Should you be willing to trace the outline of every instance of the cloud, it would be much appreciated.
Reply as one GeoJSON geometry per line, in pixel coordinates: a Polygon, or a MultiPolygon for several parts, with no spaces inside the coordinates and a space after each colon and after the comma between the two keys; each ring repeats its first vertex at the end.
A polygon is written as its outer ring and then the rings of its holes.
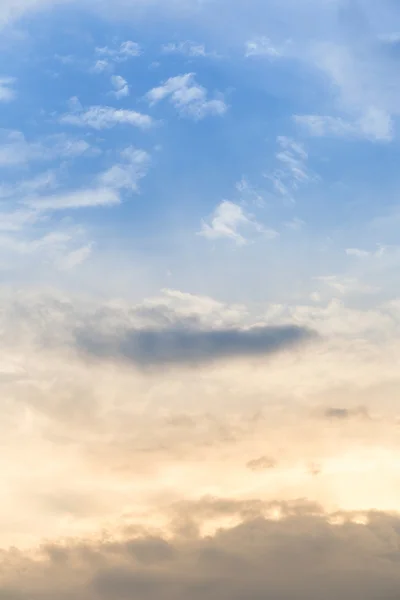
{"type": "Polygon", "coordinates": [[[112,166],[98,176],[98,182],[100,186],[119,190],[124,189],[130,190],[136,192],[138,191],[138,183],[147,173],[151,162],[150,155],[146,152],[140,149],[135,148],[131,146],[121,152],[121,162],[112,166]]]}
{"type": "Polygon", "coordinates": [[[331,117],[320,117],[322,121],[311,126],[318,132],[326,131],[325,135],[348,135],[381,141],[390,141],[394,136],[393,116],[399,113],[397,99],[399,88],[396,82],[394,64],[388,55],[377,48],[377,39],[366,24],[371,17],[367,7],[362,18],[364,22],[357,35],[341,41],[332,40],[328,42],[315,44],[311,53],[313,63],[327,78],[334,93],[336,108],[346,115],[346,119],[331,117]]]}
{"type": "Polygon", "coordinates": [[[313,337],[313,333],[308,329],[295,326],[274,326],[269,327],[259,327],[246,330],[231,329],[209,330],[201,330],[177,327],[172,329],[156,330],[129,330],[120,332],[119,335],[103,335],[95,330],[84,329],[77,332],[77,346],[93,356],[128,360],[138,365],[146,366],[168,364],[186,364],[210,361],[237,356],[268,355],[301,343],[305,342],[313,337]]]}
{"type": "Polygon", "coordinates": [[[67,270],[71,270],[75,268],[80,265],[88,259],[91,254],[93,249],[93,243],[89,243],[68,253],[63,257],[59,260],[58,265],[60,269],[67,270]]]}
{"type": "Polygon", "coordinates": [[[310,172],[307,166],[308,155],[303,145],[289,137],[285,136],[278,136],[277,139],[278,150],[275,155],[275,157],[279,166],[271,173],[267,173],[265,177],[272,182],[274,190],[286,201],[293,203],[295,202],[295,194],[301,186],[316,180],[316,176],[310,172]]]}
{"type": "Polygon", "coordinates": [[[203,221],[201,230],[198,234],[212,240],[222,238],[232,239],[237,245],[243,245],[247,243],[246,237],[242,233],[243,230],[249,230],[255,232],[264,234],[271,239],[277,237],[278,233],[271,229],[266,229],[251,216],[246,214],[241,206],[229,201],[223,201],[215,210],[208,223],[203,221]]]}
{"type": "Polygon", "coordinates": [[[179,42],[180,43],[171,42],[162,46],[162,52],[165,54],[180,54],[191,58],[206,57],[214,57],[217,55],[212,52],[208,52],[204,44],[198,44],[194,42],[189,41],[179,42]]]}
{"type": "Polygon", "coordinates": [[[196,83],[194,73],[187,73],[187,74],[169,78],[161,86],[151,89],[146,95],[147,100],[153,105],[169,97],[171,102],[181,115],[200,120],[208,116],[222,116],[229,108],[222,98],[217,97],[213,99],[209,100],[207,90],[202,86],[196,83]]]}
{"type": "Polygon", "coordinates": [[[371,253],[367,251],[357,248],[347,248],[345,251],[348,256],[352,256],[358,258],[367,258],[371,256],[371,253]]]}
{"type": "Polygon", "coordinates": [[[120,199],[118,194],[114,189],[102,187],[100,188],[90,188],[61,193],[56,195],[51,195],[24,199],[24,203],[30,207],[40,211],[56,211],[61,210],[83,208],[103,206],[112,206],[120,203],[120,199]]]}
{"type": "Polygon", "coordinates": [[[294,119],[296,123],[304,128],[312,135],[318,137],[326,136],[362,138],[379,141],[390,142],[394,136],[394,129],[393,122],[390,116],[386,111],[374,108],[369,108],[358,120],[351,122],[338,117],[315,115],[295,115],[294,119]]]}
{"type": "Polygon", "coordinates": [[[33,553],[5,551],[2,557],[3,580],[0,591],[5,599],[20,600],[43,598],[66,599],[78,597],[84,600],[136,600],[145,597],[149,600],[160,598],[182,600],[187,598],[217,600],[240,600],[246,597],[254,600],[267,597],[291,600],[301,597],[318,600],[323,589],[325,599],[396,600],[400,583],[398,568],[399,517],[395,514],[377,512],[355,514],[343,512],[325,514],[316,504],[278,502],[260,506],[255,502],[237,503],[233,500],[216,498],[212,501],[203,500],[203,510],[230,517],[232,522],[211,535],[202,537],[196,526],[196,506],[182,507],[184,513],[176,519],[175,532],[170,536],[138,528],[138,532],[118,531],[118,538],[108,531],[108,539],[80,539],[46,543],[33,553]]]}
{"type": "Polygon", "coordinates": [[[92,66],[91,71],[95,73],[100,74],[109,69],[110,65],[109,61],[102,59],[98,59],[100,60],[97,60],[93,67],[92,66]]]}
{"type": "Polygon", "coordinates": [[[271,58],[278,58],[282,56],[282,52],[272,45],[271,40],[266,37],[262,36],[260,37],[256,37],[251,40],[247,41],[245,47],[246,47],[245,54],[246,57],[264,56],[271,58]]]}
{"type": "Polygon", "coordinates": [[[13,184],[4,184],[0,185],[0,198],[5,199],[19,199],[23,196],[34,195],[40,192],[45,192],[54,189],[58,186],[58,182],[56,172],[52,171],[47,171],[27,180],[23,180],[13,184]]]}
{"type": "Polygon", "coordinates": [[[15,82],[15,78],[9,77],[0,77],[0,102],[10,102],[16,97],[16,93],[14,87],[15,82]]]}
{"type": "Polygon", "coordinates": [[[273,458],[265,456],[255,459],[253,459],[246,464],[247,468],[253,471],[262,471],[268,469],[272,469],[277,466],[277,461],[273,458]]]}
{"type": "Polygon", "coordinates": [[[111,78],[111,82],[114,88],[114,92],[112,92],[114,96],[118,99],[129,96],[130,90],[129,92],[129,87],[127,81],[122,77],[118,75],[113,75],[111,78]]]}
{"type": "Polygon", "coordinates": [[[14,167],[37,161],[51,161],[59,158],[72,159],[84,155],[89,155],[96,152],[87,141],[78,139],[62,134],[51,135],[42,137],[35,141],[28,141],[21,131],[4,130],[0,130],[0,167],[14,167]]]}
{"type": "Polygon", "coordinates": [[[83,109],[62,115],[59,123],[73,125],[81,127],[89,127],[97,130],[108,129],[120,124],[129,125],[144,129],[150,128],[154,123],[153,119],[149,116],[132,110],[124,109],[118,109],[106,106],[92,106],[85,110],[83,109]]]}
{"type": "Polygon", "coordinates": [[[325,416],[330,419],[345,420],[354,417],[359,417],[368,418],[368,412],[365,407],[361,407],[353,409],[340,408],[332,407],[328,407],[325,412],[325,416]]]}
{"type": "Polygon", "coordinates": [[[139,44],[135,42],[128,40],[129,41],[122,42],[118,48],[100,47],[96,47],[96,53],[102,56],[106,56],[117,62],[123,62],[131,58],[140,56],[142,54],[142,50],[139,44]]]}

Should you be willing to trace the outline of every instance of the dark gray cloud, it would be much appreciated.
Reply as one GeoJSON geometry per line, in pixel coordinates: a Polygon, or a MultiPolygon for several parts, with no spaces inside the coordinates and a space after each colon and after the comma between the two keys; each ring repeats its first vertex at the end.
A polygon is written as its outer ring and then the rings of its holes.
{"type": "Polygon", "coordinates": [[[315,333],[308,328],[292,325],[274,326],[255,327],[248,329],[202,329],[176,326],[163,329],[125,329],[113,334],[102,333],[94,328],[80,328],[75,336],[78,348],[95,357],[124,359],[143,366],[152,365],[207,362],[219,359],[233,357],[267,355],[304,343],[314,337],[315,333]]]}
{"type": "Polygon", "coordinates": [[[335,407],[328,407],[324,413],[327,418],[341,420],[346,420],[350,418],[354,417],[369,418],[368,410],[364,407],[360,407],[352,409],[341,408],[335,407]]]}
{"type": "MultiPolygon", "coordinates": [[[[400,587],[400,519],[398,515],[374,512],[365,514],[366,524],[354,523],[351,514],[341,513],[336,515],[338,524],[333,524],[331,517],[312,505],[275,503],[282,511],[282,520],[269,519],[260,514],[244,520],[237,526],[219,530],[216,534],[203,537],[195,531],[186,537],[174,534],[168,540],[141,533],[140,537],[116,541],[110,533],[100,541],[47,544],[37,556],[14,551],[3,552],[0,557],[0,598],[7,600],[172,600],[316,600],[398,600],[400,587]]],[[[224,507],[216,506],[216,513],[239,509],[235,502],[223,501],[224,507]]],[[[211,502],[207,500],[207,510],[211,510],[211,502]]]]}

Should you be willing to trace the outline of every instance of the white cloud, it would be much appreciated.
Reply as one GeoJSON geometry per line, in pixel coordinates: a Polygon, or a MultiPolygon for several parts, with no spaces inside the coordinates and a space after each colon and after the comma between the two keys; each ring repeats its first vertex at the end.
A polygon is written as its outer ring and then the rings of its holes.
{"type": "Polygon", "coordinates": [[[9,77],[0,77],[0,102],[10,102],[15,98],[16,94],[14,87],[15,82],[15,78],[9,77]]]}
{"type": "Polygon", "coordinates": [[[103,59],[98,59],[92,68],[92,71],[99,74],[102,73],[108,69],[110,65],[108,61],[103,59]]]}
{"type": "Polygon", "coordinates": [[[6,250],[20,254],[30,254],[42,250],[59,248],[65,248],[65,246],[71,239],[71,235],[63,232],[50,232],[39,238],[31,240],[19,239],[13,236],[4,235],[0,235],[0,247],[4,250],[6,250]]]}
{"type": "Polygon", "coordinates": [[[386,52],[377,51],[376,37],[363,36],[358,40],[352,39],[346,43],[317,43],[313,48],[311,54],[314,65],[321,70],[329,80],[330,88],[335,92],[337,108],[350,116],[349,125],[343,128],[342,124],[328,124],[329,130],[333,127],[336,131],[341,132],[348,127],[350,135],[385,141],[390,141],[393,137],[393,131],[392,116],[399,113],[398,97],[400,89],[397,79],[395,61],[388,60],[386,52]]]}
{"type": "Polygon", "coordinates": [[[57,158],[73,158],[96,151],[89,143],[84,140],[74,138],[63,134],[44,137],[34,142],[28,141],[20,131],[4,130],[0,130],[0,166],[7,167],[22,165],[32,161],[48,161],[57,158]]]}
{"type": "Polygon", "coordinates": [[[117,62],[122,62],[128,60],[129,58],[136,57],[140,56],[142,53],[141,46],[137,43],[129,40],[122,43],[119,48],[99,47],[96,48],[96,52],[98,55],[110,57],[112,59],[117,62]]]}
{"type": "Polygon", "coordinates": [[[293,218],[293,219],[285,223],[285,226],[289,229],[296,231],[300,230],[304,227],[305,223],[303,220],[296,217],[293,218]]]}
{"type": "Polygon", "coordinates": [[[345,251],[348,256],[353,256],[359,258],[367,258],[371,256],[371,253],[367,251],[357,248],[347,248],[345,251]]]}
{"type": "Polygon", "coordinates": [[[37,211],[33,210],[17,210],[9,212],[0,212],[0,232],[15,232],[23,230],[27,226],[31,225],[37,222],[39,218],[37,211]]]}
{"type": "Polygon", "coordinates": [[[243,230],[250,230],[267,235],[271,240],[279,235],[274,230],[266,229],[250,215],[246,214],[241,206],[229,201],[223,201],[216,209],[210,219],[209,223],[203,221],[201,230],[198,235],[211,239],[227,238],[232,240],[239,245],[245,245],[248,241],[243,234],[243,230]]]}
{"type": "Polygon", "coordinates": [[[251,185],[244,176],[240,181],[237,182],[235,186],[241,197],[242,201],[247,204],[253,204],[259,207],[264,206],[264,200],[263,196],[255,187],[251,185]]]}
{"type": "Polygon", "coordinates": [[[287,201],[291,203],[295,201],[294,196],[295,192],[300,188],[300,186],[315,180],[315,176],[310,172],[307,166],[308,155],[302,144],[286,136],[277,136],[278,151],[274,155],[280,166],[271,173],[264,176],[272,182],[274,190],[287,201]]]}
{"type": "Polygon", "coordinates": [[[7,198],[12,198],[25,195],[30,195],[56,188],[58,184],[56,173],[53,171],[47,171],[27,180],[23,180],[13,184],[0,184],[0,198],[4,199],[7,198]]]}
{"type": "Polygon", "coordinates": [[[213,53],[207,52],[204,44],[199,44],[189,41],[186,41],[177,43],[172,42],[162,46],[162,52],[166,54],[179,54],[193,58],[202,57],[213,56],[217,56],[213,53]]]}
{"type": "Polygon", "coordinates": [[[361,117],[354,121],[350,121],[337,117],[318,115],[294,115],[295,122],[306,129],[311,135],[319,137],[325,136],[348,137],[357,137],[380,141],[391,141],[394,135],[393,122],[391,117],[386,111],[372,107],[363,113],[361,117]]]}
{"type": "Polygon", "coordinates": [[[78,266],[87,260],[92,253],[93,245],[91,242],[81,247],[68,253],[58,261],[58,265],[60,269],[65,270],[71,270],[78,266]]]}
{"type": "Polygon", "coordinates": [[[228,107],[222,98],[208,99],[208,92],[204,87],[196,83],[194,73],[188,73],[186,74],[170,78],[161,85],[150,90],[146,96],[150,104],[154,104],[169,97],[170,101],[182,115],[191,117],[197,120],[203,119],[207,116],[221,116],[227,111],[228,107]]]}
{"type": "Polygon", "coordinates": [[[52,211],[92,207],[107,206],[112,206],[120,203],[120,199],[118,194],[114,189],[108,188],[86,188],[88,189],[76,190],[58,194],[32,198],[26,198],[24,202],[27,206],[42,211],[52,211]]]}
{"type": "Polygon", "coordinates": [[[84,127],[90,127],[99,130],[111,128],[118,124],[132,125],[139,128],[146,129],[150,127],[154,124],[154,120],[148,115],[131,110],[123,109],[118,109],[106,106],[92,106],[85,110],[80,111],[78,110],[62,115],[60,119],[61,123],[84,127]]]}
{"type": "Polygon", "coordinates": [[[113,75],[111,78],[111,83],[114,88],[113,95],[118,99],[129,96],[129,87],[127,82],[122,76],[118,75],[113,75]]]}
{"type": "Polygon", "coordinates": [[[131,147],[127,147],[121,154],[121,162],[114,165],[107,170],[98,177],[99,185],[114,189],[125,189],[138,192],[138,183],[147,173],[150,163],[150,157],[148,153],[142,150],[131,147]]]}
{"type": "Polygon", "coordinates": [[[274,46],[269,38],[264,36],[259,36],[261,37],[256,37],[246,42],[245,47],[246,48],[245,53],[245,57],[262,56],[266,56],[270,58],[277,58],[283,55],[282,54],[281,51],[274,46]]]}

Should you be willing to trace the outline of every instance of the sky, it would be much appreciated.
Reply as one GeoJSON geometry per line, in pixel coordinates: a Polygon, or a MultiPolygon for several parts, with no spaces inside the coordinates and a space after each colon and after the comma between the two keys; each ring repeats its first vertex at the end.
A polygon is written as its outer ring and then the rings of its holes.
{"type": "Polygon", "coordinates": [[[65,0],[2,0],[0,9],[0,395],[2,405],[0,471],[0,600],[326,600],[398,600],[400,585],[400,340],[400,212],[398,167],[400,156],[400,8],[396,0],[65,0]]]}

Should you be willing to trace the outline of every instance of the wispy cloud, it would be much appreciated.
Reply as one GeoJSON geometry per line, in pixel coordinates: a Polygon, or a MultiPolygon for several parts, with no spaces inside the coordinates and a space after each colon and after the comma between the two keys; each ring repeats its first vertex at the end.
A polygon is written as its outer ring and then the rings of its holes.
{"type": "Polygon", "coordinates": [[[278,58],[282,56],[282,51],[273,45],[271,41],[268,37],[262,36],[252,38],[252,39],[246,42],[245,47],[245,57],[252,57],[261,56],[272,58],[270,59],[278,58]]]}
{"type": "Polygon", "coordinates": [[[113,165],[98,177],[99,184],[107,188],[118,189],[124,189],[136,192],[138,191],[138,183],[147,173],[150,163],[150,155],[144,151],[133,147],[129,147],[121,152],[121,161],[113,165]]]}
{"type": "Polygon", "coordinates": [[[57,264],[60,269],[68,271],[74,269],[80,265],[88,259],[92,253],[93,247],[93,243],[90,242],[76,249],[69,252],[58,260],[57,264]]]}
{"type": "Polygon", "coordinates": [[[62,158],[71,159],[98,151],[85,140],[79,139],[63,134],[45,136],[34,141],[27,140],[23,133],[19,131],[0,130],[0,167],[7,167],[16,166],[35,161],[50,161],[56,158],[62,158]]]}
{"type": "Polygon", "coordinates": [[[16,80],[12,77],[0,77],[0,102],[9,102],[13,100],[16,96],[15,86],[16,80]]]}
{"type": "Polygon", "coordinates": [[[62,115],[60,119],[60,123],[84,127],[89,127],[97,130],[108,129],[121,124],[134,126],[143,129],[148,129],[154,124],[154,120],[148,115],[136,111],[125,109],[117,109],[113,107],[103,106],[92,106],[87,109],[76,110],[72,112],[62,115]]]}
{"type": "Polygon", "coordinates": [[[102,73],[106,71],[110,68],[110,64],[108,60],[102,59],[100,59],[95,62],[95,64],[91,67],[90,71],[94,73],[98,74],[102,73]]]}
{"type": "Polygon", "coordinates": [[[196,82],[194,73],[188,73],[186,74],[170,78],[161,85],[150,90],[146,96],[147,100],[153,105],[169,97],[171,103],[172,103],[181,115],[200,120],[208,116],[222,116],[229,109],[222,97],[217,97],[213,99],[209,99],[207,90],[196,82]]]}
{"type": "Polygon", "coordinates": [[[306,129],[309,134],[319,137],[326,136],[364,138],[372,140],[389,142],[392,141],[394,134],[394,126],[392,118],[386,111],[375,108],[369,108],[360,118],[354,121],[349,121],[339,117],[316,115],[295,115],[294,119],[297,124],[306,129]]]}
{"type": "Polygon", "coordinates": [[[189,57],[193,58],[204,57],[217,57],[216,53],[207,51],[204,44],[200,44],[190,41],[184,41],[179,43],[171,42],[162,46],[162,52],[165,54],[178,54],[189,57]]]}
{"type": "Polygon", "coordinates": [[[21,180],[12,184],[0,184],[0,198],[5,199],[17,199],[22,196],[28,196],[54,189],[58,186],[57,174],[53,171],[46,171],[48,172],[41,173],[31,179],[21,180]]]}
{"type": "Polygon", "coordinates": [[[120,198],[118,194],[114,189],[102,187],[103,188],[90,188],[46,196],[30,198],[25,199],[24,203],[30,207],[40,211],[57,211],[61,210],[116,205],[120,203],[120,198]]]}
{"type": "Polygon", "coordinates": [[[203,221],[199,235],[212,240],[224,238],[230,239],[238,245],[245,245],[248,240],[246,236],[246,232],[263,234],[272,239],[278,236],[277,232],[271,229],[266,228],[255,220],[253,216],[246,213],[243,208],[239,205],[229,201],[223,201],[218,206],[208,221],[203,221]]]}
{"type": "Polygon", "coordinates": [[[307,166],[308,154],[302,144],[286,136],[277,136],[278,151],[274,154],[279,166],[272,173],[268,173],[264,176],[272,182],[274,190],[286,201],[293,203],[295,200],[295,194],[301,186],[314,180],[315,176],[311,174],[307,166]]]}
{"type": "Polygon", "coordinates": [[[101,56],[105,56],[117,62],[122,62],[134,57],[138,57],[142,54],[142,50],[139,44],[136,42],[128,40],[129,41],[122,42],[118,48],[111,48],[107,46],[103,47],[96,47],[96,53],[101,56]]]}

